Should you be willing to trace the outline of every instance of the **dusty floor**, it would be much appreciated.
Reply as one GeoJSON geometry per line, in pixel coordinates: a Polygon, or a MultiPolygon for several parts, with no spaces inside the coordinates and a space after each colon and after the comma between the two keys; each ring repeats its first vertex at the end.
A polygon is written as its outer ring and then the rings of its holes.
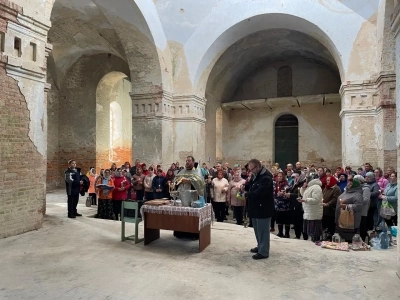
{"type": "MultiPolygon", "coordinates": [[[[215,223],[212,229],[212,244],[201,253],[197,253],[197,242],[176,240],[169,231],[161,231],[161,239],[148,246],[120,241],[120,224],[115,221],[98,220],[87,216],[94,214],[96,208],[86,208],[82,197],[79,210],[85,216],[75,219],[67,219],[65,197],[62,190],[48,194],[48,212],[42,229],[6,239],[0,240],[0,299],[13,299],[17,300],[32,299],[44,300],[50,299],[237,299],[400,299],[400,281],[396,274],[397,258],[396,248],[385,251],[357,252],[343,252],[321,249],[310,242],[292,239],[281,239],[272,235],[270,259],[255,262],[251,257],[250,248],[256,246],[252,229],[225,223],[215,223]]],[[[133,230],[133,225],[129,224],[128,230],[133,230]]],[[[139,233],[143,234],[143,223],[139,233]]]]}

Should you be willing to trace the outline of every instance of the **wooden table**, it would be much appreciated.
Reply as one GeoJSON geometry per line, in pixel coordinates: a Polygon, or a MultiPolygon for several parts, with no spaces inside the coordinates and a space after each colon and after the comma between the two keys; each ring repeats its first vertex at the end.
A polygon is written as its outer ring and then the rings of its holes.
{"type": "MultiPolygon", "coordinates": [[[[195,233],[199,233],[199,252],[203,251],[211,242],[211,222],[201,227],[200,224],[199,216],[195,216],[188,214],[172,214],[169,212],[162,211],[152,212],[146,210],[151,208],[142,205],[142,216],[144,216],[144,245],[147,245],[160,238],[160,229],[195,233]]],[[[211,213],[213,214],[211,207],[205,207],[202,209],[211,209],[211,213]]]]}

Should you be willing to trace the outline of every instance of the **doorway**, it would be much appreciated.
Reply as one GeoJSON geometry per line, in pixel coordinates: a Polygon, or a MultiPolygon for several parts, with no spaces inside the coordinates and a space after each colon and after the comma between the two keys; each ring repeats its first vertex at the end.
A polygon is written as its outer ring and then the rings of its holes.
{"type": "Polygon", "coordinates": [[[295,164],[298,160],[298,149],[299,145],[298,128],[298,119],[293,115],[289,114],[285,114],[278,118],[275,124],[275,162],[279,163],[280,167],[285,170],[287,163],[295,164]]]}

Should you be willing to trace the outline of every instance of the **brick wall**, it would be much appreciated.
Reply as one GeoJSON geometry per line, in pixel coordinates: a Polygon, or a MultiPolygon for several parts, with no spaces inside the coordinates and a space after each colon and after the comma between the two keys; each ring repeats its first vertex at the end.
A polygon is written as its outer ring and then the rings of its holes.
{"type": "MultiPolygon", "coordinates": [[[[47,189],[52,189],[64,186],[63,177],[63,173],[67,166],[67,161],[74,158],[85,174],[91,166],[96,166],[96,92],[98,84],[103,77],[110,72],[117,71],[130,75],[128,65],[122,59],[106,54],[96,54],[98,55],[86,56],[79,59],[66,74],[58,90],[54,89],[48,94],[48,159],[47,168],[48,172],[47,181],[47,189]]],[[[108,153],[98,154],[107,157],[108,153]]],[[[98,167],[104,167],[103,164],[98,167]]],[[[106,167],[110,167],[107,163],[106,167]]]]}
{"type": "Polygon", "coordinates": [[[2,171],[0,175],[0,237],[7,237],[35,229],[40,228],[43,216],[42,210],[45,197],[45,182],[46,172],[45,161],[29,138],[28,134],[29,130],[30,116],[26,101],[20,91],[17,82],[13,79],[7,76],[4,63],[0,63],[0,168],[2,171]]]}
{"type": "MultiPolygon", "coordinates": [[[[30,114],[26,101],[19,88],[17,81],[6,75],[6,65],[9,58],[0,52],[0,167],[1,171],[0,176],[0,238],[6,237],[36,229],[41,227],[43,216],[43,204],[45,197],[45,182],[46,172],[45,161],[29,137],[30,114]]],[[[7,32],[7,21],[15,21],[18,13],[22,12],[22,8],[8,1],[0,0],[0,32],[7,32]]]]}

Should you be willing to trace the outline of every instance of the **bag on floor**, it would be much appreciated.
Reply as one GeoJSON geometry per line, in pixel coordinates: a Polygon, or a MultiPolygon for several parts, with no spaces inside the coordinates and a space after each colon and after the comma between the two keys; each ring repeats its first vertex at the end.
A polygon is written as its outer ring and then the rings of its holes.
{"type": "Polygon", "coordinates": [[[382,201],[382,204],[380,212],[380,216],[384,218],[385,219],[390,220],[394,215],[395,217],[396,213],[394,209],[391,204],[387,201],[382,201]]]}
{"type": "Polygon", "coordinates": [[[354,229],[354,215],[353,211],[345,210],[347,209],[341,209],[338,221],[338,226],[343,229],[354,229]]]}
{"type": "Polygon", "coordinates": [[[92,197],[90,196],[89,195],[86,199],[86,207],[91,207],[92,203],[92,197]]]}

